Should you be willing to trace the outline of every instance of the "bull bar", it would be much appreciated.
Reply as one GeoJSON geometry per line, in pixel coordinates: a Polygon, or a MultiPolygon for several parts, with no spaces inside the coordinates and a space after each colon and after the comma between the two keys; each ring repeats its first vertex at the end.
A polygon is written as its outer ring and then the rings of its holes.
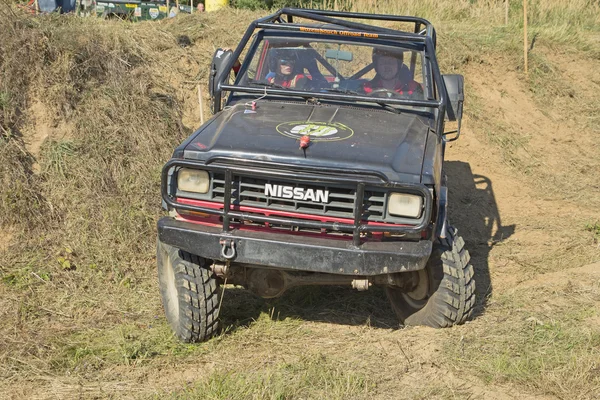
{"type": "Polygon", "coordinates": [[[425,230],[430,225],[432,206],[432,194],[426,186],[421,184],[390,183],[384,175],[376,172],[361,170],[342,171],[347,179],[340,179],[340,175],[333,176],[322,173],[336,171],[320,168],[321,174],[307,166],[305,173],[301,176],[292,173],[292,166],[277,164],[277,169],[273,170],[273,163],[263,162],[250,162],[243,160],[238,160],[234,163],[224,163],[218,161],[231,161],[229,160],[217,159],[205,164],[195,161],[172,159],[162,169],[161,190],[163,200],[169,208],[173,209],[217,215],[222,217],[222,230],[225,234],[230,231],[230,222],[232,218],[244,221],[251,221],[265,223],[269,223],[313,229],[324,229],[343,232],[351,232],[353,236],[353,245],[358,247],[360,243],[360,234],[364,232],[388,232],[396,234],[417,234],[425,230]],[[231,209],[233,172],[242,175],[283,178],[293,176],[294,180],[330,183],[337,183],[342,182],[356,184],[356,194],[353,213],[354,223],[350,224],[304,220],[299,218],[290,218],[270,216],[244,212],[231,209]],[[419,223],[415,225],[369,225],[362,222],[364,200],[363,198],[366,185],[422,195],[424,199],[424,210],[423,215],[419,223]],[[169,191],[169,172],[176,167],[193,168],[224,173],[225,181],[223,209],[216,209],[194,205],[180,203],[169,191]]]}

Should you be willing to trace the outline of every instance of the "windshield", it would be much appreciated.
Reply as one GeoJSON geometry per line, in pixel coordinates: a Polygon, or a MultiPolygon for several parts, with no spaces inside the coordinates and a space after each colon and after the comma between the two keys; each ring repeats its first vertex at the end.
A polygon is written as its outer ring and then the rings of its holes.
{"type": "Polygon", "coordinates": [[[422,52],[400,47],[382,46],[366,43],[360,43],[321,39],[283,38],[263,37],[244,63],[246,70],[236,81],[236,85],[296,90],[314,93],[317,98],[319,93],[338,93],[386,98],[425,99],[423,81],[422,52]]]}

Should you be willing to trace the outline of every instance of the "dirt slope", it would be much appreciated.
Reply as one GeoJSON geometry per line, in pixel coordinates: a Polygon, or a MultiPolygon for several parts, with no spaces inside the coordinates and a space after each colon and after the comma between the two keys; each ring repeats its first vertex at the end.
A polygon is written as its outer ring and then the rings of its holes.
{"type": "MultiPolygon", "coordinates": [[[[50,119],[40,107],[45,95],[57,94],[57,82],[32,79],[30,95],[22,105],[28,118],[10,120],[20,145],[28,155],[24,165],[33,178],[29,187],[40,199],[45,219],[9,218],[0,231],[0,321],[0,398],[161,398],[168,395],[195,398],[240,398],[511,399],[600,398],[600,324],[600,232],[599,223],[600,177],[598,114],[593,104],[599,105],[597,59],[588,52],[564,45],[535,47],[533,66],[551,66],[525,77],[510,52],[477,50],[477,62],[464,62],[458,71],[466,76],[468,98],[463,136],[447,149],[447,172],[450,184],[451,219],[467,242],[476,269],[479,301],[475,320],[454,329],[398,328],[381,290],[358,293],[338,288],[293,290],[277,301],[264,302],[236,288],[226,289],[222,314],[226,332],[208,343],[191,346],[176,343],[165,323],[156,286],[154,247],[158,171],[172,148],[198,125],[196,84],[206,85],[207,62],[217,44],[231,46],[252,14],[228,11],[218,16],[197,16],[151,26],[92,25],[95,33],[126,31],[104,41],[80,42],[82,48],[106,48],[105,58],[122,68],[122,53],[131,67],[120,81],[95,81],[77,90],[90,96],[72,97],[78,108],[50,119]],[[185,50],[176,45],[177,34],[187,33],[194,44],[185,50]],[[114,111],[126,107],[129,120],[114,111]],[[140,44],[126,42],[134,34],[140,44]],[[230,25],[216,24],[225,18],[230,25]]],[[[63,48],[46,38],[56,57],[49,68],[59,68],[62,62],[77,73],[85,73],[70,47],[63,48]]]]}

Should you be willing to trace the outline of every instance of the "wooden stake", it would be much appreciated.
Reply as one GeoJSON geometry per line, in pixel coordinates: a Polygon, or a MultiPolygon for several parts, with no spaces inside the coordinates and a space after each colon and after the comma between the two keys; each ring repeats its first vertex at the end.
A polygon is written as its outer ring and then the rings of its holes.
{"type": "Polygon", "coordinates": [[[34,9],[35,14],[38,14],[39,12],[39,5],[38,0],[35,0],[34,3],[35,11],[34,9]]]}
{"type": "Polygon", "coordinates": [[[198,98],[200,110],[200,120],[202,126],[204,124],[203,107],[203,99],[201,86],[198,83],[197,87],[198,91],[198,98]]]}
{"type": "Polygon", "coordinates": [[[523,0],[524,23],[524,66],[525,74],[528,74],[528,45],[527,24],[527,0],[523,0]]]}
{"type": "Polygon", "coordinates": [[[190,14],[193,14],[194,12],[194,0],[190,0],[191,7],[190,12],[190,14]]]}
{"type": "Polygon", "coordinates": [[[509,0],[505,0],[505,25],[508,25],[509,7],[509,0]]]}

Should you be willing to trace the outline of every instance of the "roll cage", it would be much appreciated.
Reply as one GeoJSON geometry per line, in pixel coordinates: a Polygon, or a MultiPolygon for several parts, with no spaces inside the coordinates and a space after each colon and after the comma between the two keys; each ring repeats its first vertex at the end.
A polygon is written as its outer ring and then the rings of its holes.
{"type": "MultiPolygon", "coordinates": [[[[426,95],[424,100],[393,98],[385,99],[386,104],[393,105],[423,107],[436,110],[437,114],[435,130],[439,134],[443,134],[444,120],[448,103],[448,96],[435,54],[436,40],[436,33],[431,23],[425,19],[414,17],[320,10],[313,10],[290,8],[284,8],[271,15],[256,20],[251,23],[234,52],[220,71],[215,71],[214,91],[215,103],[221,103],[221,91],[231,91],[260,94],[266,91],[270,94],[287,96],[310,97],[317,97],[324,100],[355,101],[375,103],[382,103],[383,99],[362,95],[335,93],[320,93],[316,94],[300,90],[255,87],[225,83],[231,72],[234,65],[257,29],[285,32],[292,32],[308,37],[327,37],[346,38],[368,43],[392,46],[397,45],[422,47],[424,54],[423,67],[427,72],[425,78],[426,95]],[[341,18],[399,22],[414,24],[413,32],[401,31],[353,21],[349,21],[341,18]],[[294,17],[305,19],[317,23],[335,25],[335,28],[305,24],[294,23],[294,17]]],[[[368,70],[358,72],[365,74],[368,70]]],[[[248,65],[242,65],[243,70],[248,65]]]]}

